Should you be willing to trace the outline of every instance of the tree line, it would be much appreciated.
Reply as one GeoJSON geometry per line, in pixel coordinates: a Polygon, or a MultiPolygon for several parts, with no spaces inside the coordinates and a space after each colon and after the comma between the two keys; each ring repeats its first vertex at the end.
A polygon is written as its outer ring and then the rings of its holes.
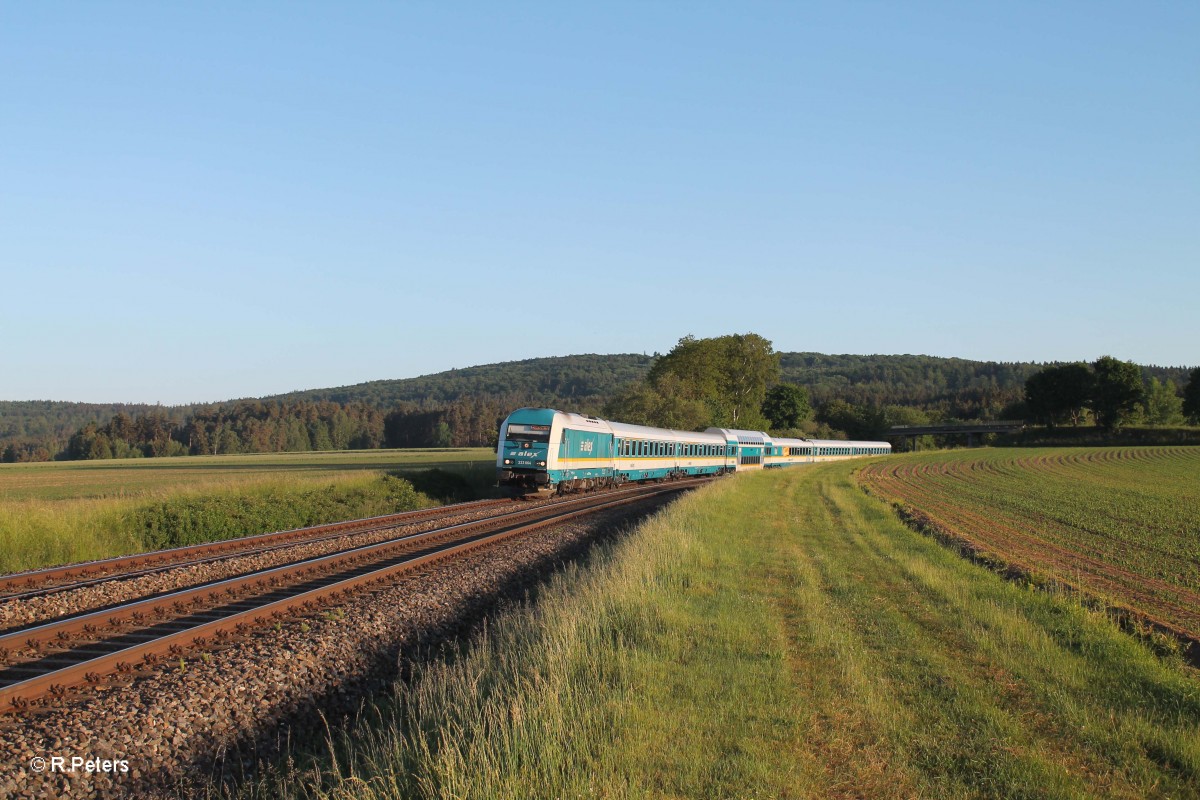
{"type": "Polygon", "coordinates": [[[385,447],[484,446],[494,445],[499,421],[507,411],[501,409],[502,400],[487,402],[464,400],[440,409],[425,410],[411,403],[388,411],[363,403],[241,401],[233,404],[203,408],[179,421],[153,412],[134,417],[119,412],[105,424],[88,423],[72,435],[58,458],[76,460],[185,455],[214,455],[368,449],[385,447]]]}
{"type": "Polygon", "coordinates": [[[1090,420],[1105,430],[1112,431],[1131,423],[1142,423],[1161,426],[1178,425],[1185,423],[1200,424],[1200,368],[1192,370],[1182,393],[1172,378],[1162,381],[1151,375],[1148,379],[1137,364],[1105,356],[1090,364],[1076,363],[1048,367],[1030,376],[1025,385],[1025,401],[1030,421],[1053,427],[1066,424],[1077,426],[1090,420]]]}
{"type": "Polygon", "coordinates": [[[701,429],[711,426],[771,430],[774,434],[823,438],[879,439],[892,426],[951,420],[1023,419],[1049,425],[1096,423],[1113,428],[1136,421],[1166,426],[1199,419],[1200,370],[1140,366],[1106,357],[1092,364],[1009,364],[918,356],[846,356],[775,352],[770,341],[752,333],[703,339],[686,336],[668,353],[649,356],[572,356],[483,366],[401,381],[387,381],[264,399],[179,407],[0,402],[0,461],[23,461],[376,448],[494,446],[500,419],[520,406],[556,407],[630,422],[679,429],[701,429]]]}

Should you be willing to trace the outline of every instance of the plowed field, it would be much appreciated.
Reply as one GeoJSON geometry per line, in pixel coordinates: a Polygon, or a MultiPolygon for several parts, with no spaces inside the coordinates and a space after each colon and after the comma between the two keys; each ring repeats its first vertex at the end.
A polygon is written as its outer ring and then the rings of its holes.
{"type": "Polygon", "coordinates": [[[908,456],[869,465],[859,472],[859,481],[872,492],[902,506],[919,519],[995,558],[1037,575],[1071,585],[1119,607],[1126,607],[1193,640],[1200,640],[1200,448],[1130,448],[967,451],[908,456]]]}

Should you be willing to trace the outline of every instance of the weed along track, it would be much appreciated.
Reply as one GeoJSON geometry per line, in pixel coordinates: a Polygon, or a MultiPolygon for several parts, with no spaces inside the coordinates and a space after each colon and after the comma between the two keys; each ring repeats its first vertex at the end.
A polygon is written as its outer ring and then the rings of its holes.
{"type": "Polygon", "coordinates": [[[311,527],[175,548],[79,564],[74,564],[0,576],[0,601],[23,600],[70,590],[110,580],[126,579],[165,570],[220,560],[232,556],[265,552],[290,545],[338,538],[350,533],[358,533],[389,529],[427,519],[434,519],[470,509],[484,509],[504,504],[503,500],[484,500],[451,507],[442,507],[404,512],[387,516],[311,527]]]}
{"type": "MultiPolygon", "coordinates": [[[[395,648],[386,633],[394,625],[406,626],[418,640],[452,629],[460,610],[447,600],[428,608],[422,597],[447,597],[470,606],[521,571],[541,563],[582,534],[563,535],[559,532],[652,508],[705,481],[682,481],[535,504],[504,502],[483,518],[397,536],[199,586],[67,616],[0,635],[0,725],[11,737],[10,757],[32,757],[41,738],[107,741],[114,730],[139,741],[129,728],[148,716],[151,734],[140,746],[160,748],[161,736],[190,743],[167,758],[161,748],[143,761],[160,782],[172,780],[195,759],[213,758],[218,750],[254,736],[265,715],[278,717],[356,680],[379,648],[395,648]]],[[[8,787],[0,775],[0,795],[8,787]]]]}
{"type": "Polygon", "coordinates": [[[259,535],[224,541],[14,575],[0,579],[7,586],[37,586],[0,597],[0,634],[73,613],[101,609],[120,603],[220,581],[241,574],[298,561],[455,522],[485,518],[513,506],[510,500],[486,500],[367,519],[259,535]]]}
{"type": "Polygon", "coordinates": [[[1200,657],[1200,452],[1198,447],[1055,450],[995,450],[905,457],[869,465],[859,472],[859,484],[898,506],[912,521],[966,545],[976,553],[1038,579],[1073,587],[1116,609],[1125,610],[1190,642],[1189,658],[1200,657]]]}
{"type": "Polygon", "coordinates": [[[216,582],[85,614],[79,614],[0,636],[0,659],[7,665],[0,670],[0,707],[25,708],[32,701],[83,683],[98,683],[106,674],[130,672],[140,665],[183,656],[188,648],[203,648],[211,638],[218,643],[294,612],[310,613],[352,591],[451,556],[577,516],[633,502],[653,494],[678,490],[675,486],[642,488],[549,504],[390,539],[216,582]]]}

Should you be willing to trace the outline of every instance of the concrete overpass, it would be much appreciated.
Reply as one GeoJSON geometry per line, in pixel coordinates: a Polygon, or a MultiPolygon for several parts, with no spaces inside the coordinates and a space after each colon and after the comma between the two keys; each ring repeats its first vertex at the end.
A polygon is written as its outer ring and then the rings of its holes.
{"type": "Polygon", "coordinates": [[[918,437],[930,435],[937,436],[963,435],[967,436],[967,446],[972,447],[977,445],[979,436],[994,433],[1014,433],[1024,429],[1024,421],[992,421],[990,422],[972,422],[942,423],[914,426],[896,426],[891,428],[884,434],[884,438],[892,440],[911,437],[912,441],[911,449],[915,449],[915,442],[918,437]]]}

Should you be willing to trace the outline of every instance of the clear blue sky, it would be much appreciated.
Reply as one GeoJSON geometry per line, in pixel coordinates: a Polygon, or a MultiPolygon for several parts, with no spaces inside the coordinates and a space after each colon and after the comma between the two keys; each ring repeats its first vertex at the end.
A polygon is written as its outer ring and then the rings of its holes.
{"type": "Polygon", "coordinates": [[[1200,2],[1168,3],[590,3],[2,3],[0,11],[0,398],[187,403],[324,387],[546,355],[667,351],[680,336],[754,331],[787,352],[914,353],[1002,360],[1089,360],[1103,354],[1158,364],[1200,364],[1200,2]]]}

